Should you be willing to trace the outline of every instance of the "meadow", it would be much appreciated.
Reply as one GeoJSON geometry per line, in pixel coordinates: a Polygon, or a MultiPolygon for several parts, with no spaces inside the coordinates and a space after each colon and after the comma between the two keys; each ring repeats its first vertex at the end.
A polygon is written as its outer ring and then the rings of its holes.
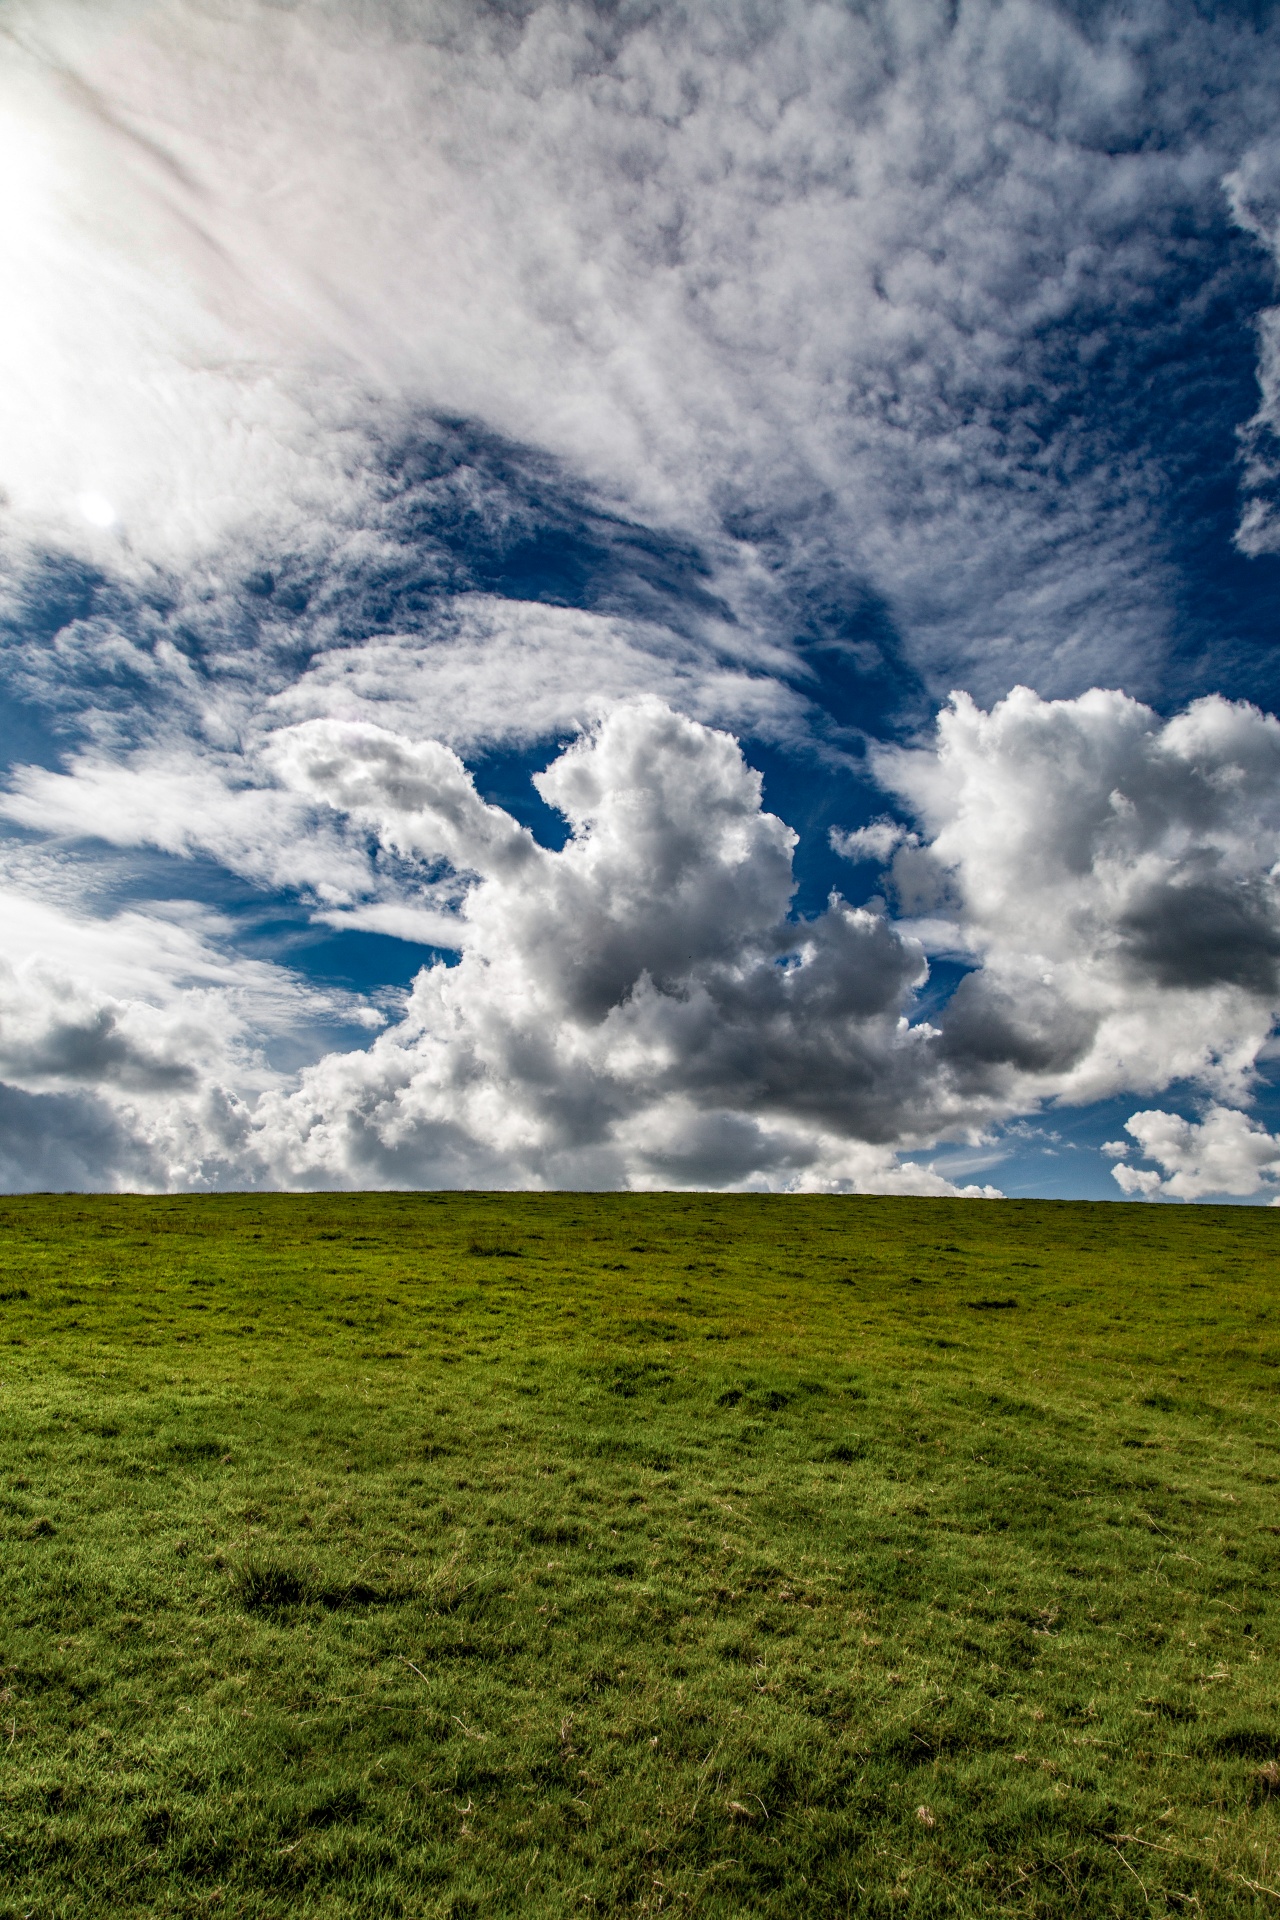
{"type": "Polygon", "coordinates": [[[1280,1214],[1262,1209],[781,1197],[394,1194],[153,1198],[41,1196],[0,1200],[0,1916],[436,1916],[1257,1915],[1280,1912],[1280,1214]]]}

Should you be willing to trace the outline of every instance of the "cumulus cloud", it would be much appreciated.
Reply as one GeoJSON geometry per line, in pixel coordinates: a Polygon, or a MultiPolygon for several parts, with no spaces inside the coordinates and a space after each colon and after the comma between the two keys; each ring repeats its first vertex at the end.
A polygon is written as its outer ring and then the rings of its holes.
{"type": "Polygon", "coordinates": [[[269,759],[285,783],[374,828],[385,845],[398,852],[444,858],[456,868],[519,875],[535,858],[534,838],[500,809],[482,802],[463,763],[453,751],[437,741],[413,742],[370,723],[314,721],[279,734],[269,747],[269,759]]]}
{"type": "Polygon", "coordinates": [[[851,861],[871,861],[883,864],[904,844],[919,845],[918,837],[902,824],[883,817],[864,827],[850,831],[832,827],[827,837],[834,852],[851,861]]]}
{"type": "MultiPolygon", "coordinates": [[[[558,754],[534,784],[569,829],[563,846],[550,848],[481,794],[455,750],[361,720],[298,721],[267,737],[254,763],[299,842],[296,872],[314,872],[305,840],[359,850],[366,877],[392,861],[399,889],[320,909],[333,924],[381,926],[458,952],[420,971],[401,1011],[369,1046],[329,1050],[296,1073],[267,1070],[250,1037],[319,1017],[301,985],[281,969],[250,969],[217,953],[209,927],[170,928],[161,953],[152,924],[108,925],[97,974],[108,979],[111,942],[148,941],[149,986],[109,1000],[66,963],[72,921],[54,916],[0,992],[0,1072],[29,1093],[78,1086],[127,1117],[126,1132],[187,1179],[283,1184],[699,1185],[948,1191],[947,1181],[908,1158],[948,1140],[976,1147],[1013,1114],[1189,1081],[1210,1093],[1233,1142],[1261,1137],[1225,1103],[1246,1101],[1280,1001],[1280,723],[1245,704],[1206,698],[1168,720],[1115,692],[1054,702],[1020,689],[988,711],[957,695],[927,742],[878,752],[877,772],[918,828],[879,821],[849,849],[885,861],[896,919],[881,900],[856,908],[835,893],[816,915],[794,913],[793,830],[763,806],[761,781],[734,738],[647,698],[621,703],[558,754]],[[925,1002],[931,952],[966,955],[969,969],[949,997],[925,1002]]],[[[1120,1165],[1125,1190],[1155,1189],[1162,1176],[1120,1165]]],[[[1194,1176],[1179,1162],[1167,1191],[1180,1194],[1194,1176]]]]}
{"type": "Polygon", "coordinates": [[[93,991],[82,981],[55,975],[38,966],[18,971],[5,964],[0,965],[0,1077],[19,1088],[63,1083],[118,1086],[142,1092],[166,1090],[192,1083],[196,1074],[187,1050],[158,1044],[151,1019],[137,1017],[145,1011],[137,1005],[121,1005],[93,991]]]}
{"type": "Polygon", "coordinates": [[[323,1062],[295,1095],[275,1098],[267,1134],[291,1174],[445,1177],[482,1141],[491,1174],[524,1180],[856,1181],[878,1151],[979,1133],[991,1121],[1053,1100],[1076,1103],[1187,1079],[1243,1099],[1279,1003],[1275,862],[1280,852],[1280,724],[1246,705],[1208,698],[1168,721],[1118,693],[1050,703],[1022,688],[988,712],[957,696],[929,746],[880,752],[879,775],[918,814],[919,836],[882,822],[853,848],[893,857],[892,883],[915,915],[903,924],[836,899],[813,921],[790,919],[792,834],[761,808],[759,784],[732,741],[647,701],[621,709],[557,760],[537,784],[573,828],[565,849],[550,853],[473,797],[460,762],[364,727],[312,723],[281,740],[295,779],[360,812],[386,841],[465,866],[481,877],[464,901],[463,961],[420,975],[408,1016],[362,1056],[323,1062]],[[929,1021],[907,1017],[928,970],[916,935],[971,956],[973,970],[929,1021]]]}
{"type": "Polygon", "coordinates": [[[1112,1171],[1125,1194],[1151,1199],[1162,1197],[1190,1201],[1216,1196],[1250,1198],[1261,1192],[1275,1192],[1275,1183],[1280,1180],[1280,1140],[1243,1112],[1212,1105],[1201,1122],[1194,1122],[1172,1113],[1156,1110],[1137,1112],[1125,1123],[1143,1157],[1157,1162],[1164,1173],[1119,1162],[1112,1171]]]}
{"type": "Polygon", "coordinates": [[[478,876],[462,902],[461,961],[420,973],[405,1016],[365,1053],[330,1057],[303,1075],[298,1090],[263,1100],[257,1150],[288,1180],[489,1181],[499,1184],[903,1185],[908,1190],[951,1190],[935,1175],[895,1167],[894,1149],[947,1116],[946,1086],[929,1087],[931,1030],[910,1028],[904,1014],[927,969],[919,946],[880,915],[836,899],[814,920],[791,920],[793,832],[761,806],[761,784],[733,739],[648,700],[620,707],[557,758],[535,783],[572,829],[564,848],[552,852],[475,795],[461,763],[442,747],[423,748],[365,724],[309,723],[282,737],[276,757],[290,779],[367,819],[384,843],[445,860],[478,876]]]}
{"type": "Polygon", "coordinates": [[[114,1188],[147,1190],[165,1186],[164,1170],[144,1142],[138,1139],[126,1120],[112,1105],[87,1094],[30,1094],[0,1082],[0,1187],[6,1192],[97,1190],[114,1188]]]}
{"type": "Polygon", "coordinates": [[[932,747],[879,752],[879,776],[918,813],[926,845],[900,848],[891,869],[899,900],[930,937],[981,962],[952,996],[943,1020],[946,1048],[962,1073],[978,1062],[1014,1087],[1077,1103],[1192,1079],[1230,1100],[1244,1099],[1280,1000],[1280,913],[1276,869],[1280,846],[1280,722],[1253,707],[1208,696],[1166,721],[1125,694],[1096,690],[1071,701],[1047,701],[1021,687],[987,713],[961,695],[941,714],[932,747]]]}

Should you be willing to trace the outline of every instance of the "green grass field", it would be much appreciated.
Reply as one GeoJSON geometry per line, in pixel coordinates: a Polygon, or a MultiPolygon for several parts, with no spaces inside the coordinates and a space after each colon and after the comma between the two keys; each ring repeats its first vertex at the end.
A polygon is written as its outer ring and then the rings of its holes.
{"type": "Polygon", "coordinates": [[[852,1199],[430,1195],[0,1200],[0,1915],[250,1915],[1274,1915],[1280,1908],[1280,1497],[1280,1215],[1266,1210],[852,1199]]]}

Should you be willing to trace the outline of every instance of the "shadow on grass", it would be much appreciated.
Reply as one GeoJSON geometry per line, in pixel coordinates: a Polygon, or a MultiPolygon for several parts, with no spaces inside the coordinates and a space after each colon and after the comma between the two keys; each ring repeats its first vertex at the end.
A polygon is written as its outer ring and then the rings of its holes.
{"type": "Polygon", "coordinates": [[[308,1606],[331,1612],[351,1608],[399,1605],[415,1596],[411,1589],[371,1583],[358,1578],[338,1581],[327,1579],[314,1568],[265,1557],[256,1557],[245,1561],[232,1576],[232,1590],[244,1612],[277,1617],[308,1606]]]}

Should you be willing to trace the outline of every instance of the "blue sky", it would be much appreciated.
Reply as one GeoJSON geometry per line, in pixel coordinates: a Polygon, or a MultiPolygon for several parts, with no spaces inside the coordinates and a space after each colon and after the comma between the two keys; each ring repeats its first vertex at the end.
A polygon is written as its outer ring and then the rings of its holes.
{"type": "Polygon", "coordinates": [[[16,0],[0,67],[7,303],[0,424],[0,889],[0,1183],[11,1188],[433,1185],[690,1186],[1270,1201],[1280,1182],[1272,1031],[1280,1001],[1277,438],[1280,415],[1280,32],[1267,9],[1162,5],[627,6],[16,0]]]}

